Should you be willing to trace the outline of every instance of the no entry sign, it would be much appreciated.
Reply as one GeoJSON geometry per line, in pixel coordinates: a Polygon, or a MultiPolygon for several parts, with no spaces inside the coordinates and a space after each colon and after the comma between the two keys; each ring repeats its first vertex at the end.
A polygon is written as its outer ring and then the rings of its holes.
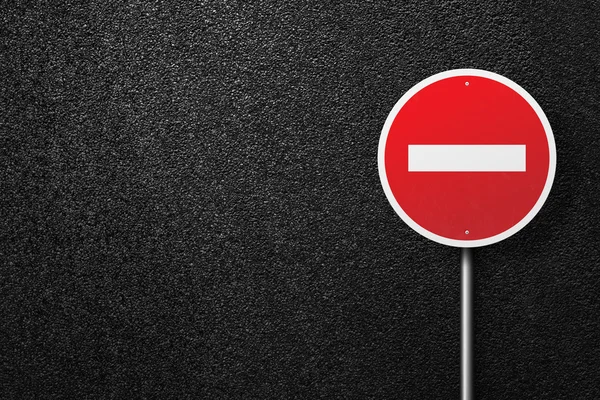
{"type": "Polygon", "coordinates": [[[554,179],[556,160],[556,149],[550,124],[537,102],[521,87],[505,77],[486,71],[471,69],[459,69],[437,74],[419,83],[402,96],[389,114],[381,134],[378,156],[379,174],[386,196],[400,217],[417,232],[434,241],[455,247],[478,247],[498,242],[521,230],[540,210],[548,195],[554,179]]]}

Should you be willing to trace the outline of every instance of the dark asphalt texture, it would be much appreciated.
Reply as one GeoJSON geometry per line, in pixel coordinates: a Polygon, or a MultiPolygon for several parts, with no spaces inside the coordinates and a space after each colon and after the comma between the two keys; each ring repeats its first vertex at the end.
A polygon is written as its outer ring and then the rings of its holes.
{"type": "Polygon", "coordinates": [[[476,389],[477,399],[600,399],[600,19],[600,3],[592,1],[401,2],[352,0],[344,2],[279,2],[5,1],[0,6],[0,399],[187,399],[457,399],[459,395],[459,250],[427,241],[407,227],[388,204],[377,176],[377,147],[384,120],[399,97],[416,83],[437,72],[457,68],[480,68],[501,74],[520,84],[538,101],[551,122],[559,158],[554,188],[541,212],[524,230],[499,244],[475,250],[476,389]]]}

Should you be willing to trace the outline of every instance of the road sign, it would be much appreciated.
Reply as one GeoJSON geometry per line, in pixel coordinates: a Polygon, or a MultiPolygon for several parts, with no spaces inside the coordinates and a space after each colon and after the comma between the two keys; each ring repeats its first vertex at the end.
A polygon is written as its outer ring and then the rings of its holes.
{"type": "Polygon", "coordinates": [[[556,160],[555,142],[550,125],[540,106],[523,88],[510,80],[494,73],[473,69],[460,69],[448,71],[431,76],[410,89],[396,104],[387,118],[380,138],[378,158],[380,178],[387,198],[399,216],[413,229],[427,238],[443,244],[459,247],[477,247],[492,244],[507,238],[522,229],[539,211],[547,198],[554,179],[556,160]]]}

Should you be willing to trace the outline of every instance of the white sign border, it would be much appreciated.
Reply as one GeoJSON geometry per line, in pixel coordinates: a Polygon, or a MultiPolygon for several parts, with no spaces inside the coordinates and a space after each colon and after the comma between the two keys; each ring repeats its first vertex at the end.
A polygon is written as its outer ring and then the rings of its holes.
{"type": "Polygon", "coordinates": [[[427,238],[438,243],[454,247],[469,248],[487,246],[501,241],[515,234],[527,225],[541,209],[549,194],[554,180],[556,169],[556,147],[553,133],[549,121],[540,106],[528,92],[516,83],[507,78],[492,72],[476,69],[454,69],[435,74],[418,83],[414,86],[401,97],[390,112],[384,124],[380,138],[378,152],[378,167],[380,180],[387,198],[391,205],[402,220],[418,233],[427,238]],[[535,111],[543,126],[547,139],[549,150],[549,167],[545,185],[540,196],[534,206],[522,220],[504,232],[487,238],[474,240],[460,240],[447,238],[436,234],[422,227],[409,217],[396,200],[388,183],[385,167],[385,147],[389,131],[395,118],[402,107],[418,92],[424,88],[440,80],[461,76],[473,76],[487,78],[508,86],[524,98],[535,111]]]}

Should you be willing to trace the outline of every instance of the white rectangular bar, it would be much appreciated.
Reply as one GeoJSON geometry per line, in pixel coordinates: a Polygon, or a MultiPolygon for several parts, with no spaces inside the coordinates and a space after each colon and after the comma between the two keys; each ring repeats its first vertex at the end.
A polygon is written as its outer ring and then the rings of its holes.
{"type": "Polygon", "coordinates": [[[526,145],[408,145],[408,172],[526,172],[526,145]]]}

